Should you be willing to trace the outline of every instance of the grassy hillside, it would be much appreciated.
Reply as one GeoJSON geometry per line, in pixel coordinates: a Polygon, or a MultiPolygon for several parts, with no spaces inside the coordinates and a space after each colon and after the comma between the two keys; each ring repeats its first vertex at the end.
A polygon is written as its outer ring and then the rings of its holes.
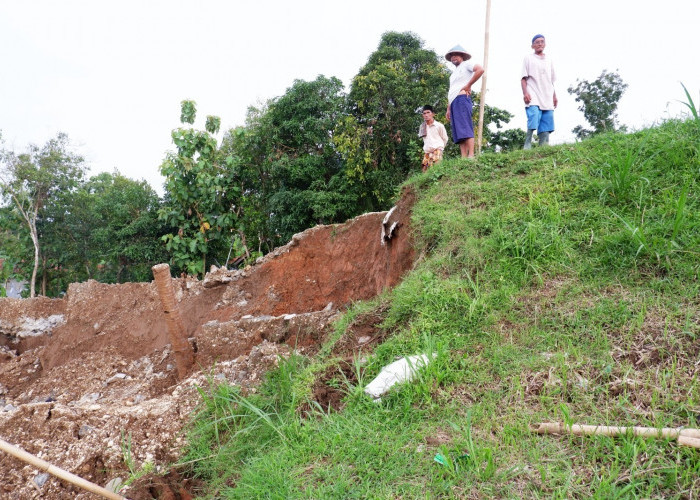
{"type": "Polygon", "coordinates": [[[204,394],[204,409],[193,426],[185,468],[205,482],[207,498],[540,498],[694,497],[700,494],[700,451],[665,439],[551,436],[532,433],[532,423],[550,421],[591,424],[700,427],[700,281],[700,121],[672,121],[638,133],[600,136],[579,144],[481,156],[477,161],[449,160],[407,182],[419,194],[413,220],[421,257],[416,268],[397,289],[369,303],[356,304],[345,316],[316,359],[295,357],[283,363],[258,393],[244,397],[234,387],[214,386],[204,394]],[[416,353],[436,353],[436,359],[414,380],[375,404],[361,390],[389,361],[416,353]],[[347,364],[339,347],[353,326],[363,322],[375,324],[384,341],[368,356],[357,356],[347,364]],[[314,384],[321,380],[344,394],[342,410],[334,411],[309,402],[314,384]]]}

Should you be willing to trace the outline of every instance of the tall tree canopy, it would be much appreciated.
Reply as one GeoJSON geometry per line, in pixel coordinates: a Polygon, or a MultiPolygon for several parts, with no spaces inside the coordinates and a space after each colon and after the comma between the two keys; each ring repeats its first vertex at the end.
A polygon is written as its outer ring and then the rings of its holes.
{"type": "Polygon", "coordinates": [[[233,174],[241,184],[243,211],[240,222],[254,231],[248,233],[248,238],[258,238],[268,250],[289,240],[293,234],[319,223],[330,223],[342,221],[356,213],[358,196],[357,189],[348,184],[342,158],[334,144],[334,128],[345,114],[345,99],[342,82],[338,78],[319,75],[314,81],[296,80],[283,96],[269,101],[263,109],[250,108],[245,129],[237,129],[229,132],[223,141],[222,153],[233,160],[233,174]]]}
{"type": "Polygon", "coordinates": [[[628,86],[617,72],[609,72],[605,69],[596,80],[590,81],[577,79],[577,86],[571,86],[567,89],[569,93],[576,96],[576,102],[581,103],[578,109],[583,112],[586,120],[594,128],[591,130],[579,125],[572,130],[580,140],[596,133],[616,131],[617,125],[617,108],[619,100],[628,86]]]}
{"type": "Polygon", "coordinates": [[[449,73],[435,52],[423,47],[423,41],[412,33],[387,32],[382,37],[378,47],[352,81],[349,95],[350,115],[339,125],[338,147],[347,160],[346,169],[350,179],[363,185],[363,200],[365,209],[372,210],[387,208],[394,196],[396,187],[404,180],[409,172],[420,165],[418,156],[422,147],[416,133],[420,118],[417,112],[424,104],[434,105],[436,110],[444,112],[449,81],[449,73]]]}
{"type": "MultiPolygon", "coordinates": [[[[204,131],[184,126],[172,131],[171,135],[177,148],[177,153],[169,153],[159,169],[165,177],[166,199],[160,213],[161,219],[173,227],[174,231],[163,236],[167,248],[172,254],[172,262],[176,270],[202,275],[206,270],[207,261],[222,265],[226,263],[228,253],[235,240],[235,200],[239,189],[229,172],[229,165],[219,153],[217,141],[214,135],[219,131],[220,121],[219,117],[207,116],[204,131]]],[[[181,102],[181,123],[192,125],[196,117],[196,104],[187,100],[181,102]]]]}
{"type": "Polygon", "coordinates": [[[30,297],[36,296],[36,280],[41,255],[40,238],[38,227],[45,207],[58,197],[75,189],[78,185],[84,173],[83,158],[70,151],[68,136],[60,132],[55,138],[50,140],[42,147],[30,145],[27,152],[17,155],[13,152],[3,150],[1,155],[2,165],[0,172],[0,187],[5,195],[11,198],[29,232],[34,248],[34,265],[30,282],[30,297]]]}
{"type": "Polygon", "coordinates": [[[165,226],[157,220],[160,203],[157,193],[144,181],[131,180],[116,172],[99,174],[82,183],[78,189],[59,198],[45,209],[53,222],[40,224],[40,232],[44,241],[44,259],[46,263],[42,283],[42,290],[49,295],[57,295],[72,282],[93,279],[108,283],[116,283],[128,281],[147,281],[152,279],[151,266],[169,259],[166,250],[159,239],[165,232],[165,226]]]}

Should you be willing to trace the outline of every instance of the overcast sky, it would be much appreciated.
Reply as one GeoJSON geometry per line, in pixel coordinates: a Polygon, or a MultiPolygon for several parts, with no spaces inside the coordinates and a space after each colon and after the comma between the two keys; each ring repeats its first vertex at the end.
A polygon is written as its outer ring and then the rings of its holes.
{"type": "MultiPolygon", "coordinates": [[[[319,74],[339,77],[347,87],[387,31],[412,31],[441,56],[457,43],[465,47],[476,62],[483,63],[486,0],[454,2],[401,0],[301,1],[240,2],[217,0],[107,1],[67,0],[57,1],[0,0],[0,127],[6,147],[21,153],[29,143],[42,145],[60,131],[68,134],[76,151],[85,157],[92,173],[117,171],[133,179],[145,179],[162,194],[162,178],[157,170],[167,151],[173,149],[169,131],[179,126],[180,100],[193,98],[198,104],[197,126],[203,127],[205,114],[221,116],[222,130],[243,124],[247,107],[282,95],[295,79],[312,80],[319,74]]],[[[567,88],[579,79],[593,80],[605,69],[618,72],[629,87],[620,102],[619,120],[632,128],[641,128],[682,112],[685,96],[679,82],[685,83],[697,104],[700,100],[700,68],[695,59],[699,45],[700,3],[696,0],[590,0],[581,3],[562,0],[492,0],[487,102],[516,114],[508,128],[524,128],[525,120],[519,78],[523,56],[529,52],[532,35],[540,32],[547,37],[546,53],[553,58],[558,77],[556,87],[559,100],[552,143],[573,142],[572,127],[585,122],[567,88]]]]}

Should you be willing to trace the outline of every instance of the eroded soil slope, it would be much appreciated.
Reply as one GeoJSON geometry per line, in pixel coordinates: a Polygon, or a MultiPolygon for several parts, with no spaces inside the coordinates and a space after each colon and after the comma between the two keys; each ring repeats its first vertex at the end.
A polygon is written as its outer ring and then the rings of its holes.
{"type": "MultiPolygon", "coordinates": [[[[161,305],[154,283],[102,284],[92,281],[70,285],[64,299],[0,299],[0,437],[53,464],[103,486],[113,479],[129,477],[125,457],[138,466],[148,461],[160,467],[176,459],[184,443],[182,429],[200,399],[196,387],[208,385],[214,379],[253,388],[265,371],[293,349],[312,356],[329,331],[339,311],[352,301],[367,299],[396,284],[413,263],[414,255],[408,224],[413,195],[408,192],[391,212],[365,214],[341,225],[318,226],[296,235],[290,243],[241,271],[213,270],[201,281],[186,278],[174,279],[179,312],[196,352],[195,366],[184,380],[178,380],[161,305]]],[[[0,451],[0,498],[95,498],[0,451]]],[[[123,490],[129,498],[187,498],[187,491],[153,485],[123,490]]]]}

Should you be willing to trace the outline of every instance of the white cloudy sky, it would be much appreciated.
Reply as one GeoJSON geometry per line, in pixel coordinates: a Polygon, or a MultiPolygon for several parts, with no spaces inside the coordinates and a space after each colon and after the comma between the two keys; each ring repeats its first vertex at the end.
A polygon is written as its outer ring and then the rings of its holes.
{"type": "MultiPolygon", "coordinates": [[[[0,0],[0,127],[6,148],[23,151],[28,143],[42,144],[60,131],[67,133],[78,152],[85,156],[92,173],[117,169],[128,177],[145,180],[162,193],[162,180],[157,169],[167,150],[171,149],[170,130],[179,126],[179,102],[190,98],[198,103],[198,125],[202,127],[205,114],[221,116],[223,129],[243,124],[247,107],[283,94],[295,79],[313,80],[319,74],[339,77],[347,86],[387,31],[413,31],[425,41],[425,46],[443,54],[456,43],[468,48],[477,62],[483,62],[486,0],[463,1],[363,0],[340,2],[315,0],[248,2],[216,0],[124,0],[117,2],[78,0],[0,0]]],[[[682,82],[689,88],[696,102],[700,101],[700,67],[695,60],[699,44],[700,4],[697,0],[589,0],[583,3],[564,0],[492,0],[487,102],[515,113],[511,127],[525,126],[519,76],[523,56],[530,51],[531,35],[542,32],[547,38],[547,53],[554,59],[558,74],[559,108],[555,114],[557,129],[552,142],[573,142],[572,127],[585,122],[567,88],[579,78],[592,80],[604,69],[617,70],[630,87],[620,102],[619,121],[636,129],[682,112],[682,82]]]]}

